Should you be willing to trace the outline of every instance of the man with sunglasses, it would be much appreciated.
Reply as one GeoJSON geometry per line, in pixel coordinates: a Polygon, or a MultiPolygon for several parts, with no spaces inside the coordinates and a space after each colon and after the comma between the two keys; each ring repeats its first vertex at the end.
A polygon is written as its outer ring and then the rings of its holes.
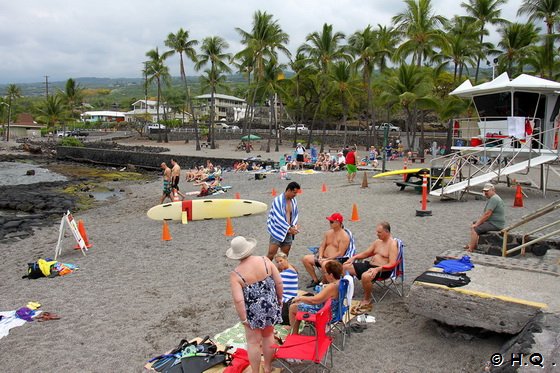
{"type": "Polygon", "coordinates": [[[487,199],[483,214],[471,225],[470,240],[469,244],[465,246],[465,249],[470,252],[474,251],[477,248],[479,236],[490,231],[499,231],[505,227],[505,214],[503,201],[496,192],[494,184],[486,183],[482,191],[487,199]]]}
{"type": "Polygon", "coordinates": [[[306,288],[312,288],[319,284],[320,280],[315,272],[315,268],[320,268],[322,273],[325,273],[325,265],[328,261],[337,260],[342,264],[349,258],[344,256],[351,242],[351,238],[348,232],[344,229],[343,222],[343,216],[339,213],[334,213],[326,218],[329,222],[330,229],[326,231],[316,254],[310,254],[303,257],[302,262],[312,279],[311,283],[306,288]]]}

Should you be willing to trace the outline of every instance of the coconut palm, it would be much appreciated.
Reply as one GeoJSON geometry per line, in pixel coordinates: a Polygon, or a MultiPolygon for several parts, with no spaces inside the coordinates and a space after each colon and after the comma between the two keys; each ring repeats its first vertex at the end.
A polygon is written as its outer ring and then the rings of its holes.
{"type": "Polygon", "coordinates": [[[21,97],[21,91],[19,87],[17,85],[13,84],[9,84],[6,90],[6,99],[8,107],[8,117],[6,135],[6,141],[9,141],[10,129],[11,115],[13,111],[13,105],[15,104],[16,100],[17,99],[21,97]]]}
{"type": "Polygon", "coordinates": [[[397,105],[403,109],[406,114],[405,127],[407,146],[410,149],[415,140],[416,132],[416,107],[418,100],[426,97],[430,92],[431,87],[430,74],[425,69],[414,64],[409,64],[403,63],[399,68],[394,71],[387,74],[387,78],[381,81],[382,90],[381,99],[386,103],[392,105],[397,105]]]}
{"type": "Polygon", "coordinates": [[[499,32],[501,39],[498,45],[502,50],[502,54],[498,57],[500,70],[506,70],[510,76],[522,72],[524,59],[528,57],[531,53],[534,45],[538,42],[540,29],[532,23],[511,23],[501,28],[499,32]],[[514,71],[514,64],[517,64],[517,68],[514,71]]]}
{"type": "MultiPolygon", "coordinates": [[[[375,135],[375,113],[373,107],[373,103],[371,83],[371,78],[375,63],[375,57],[379,49],[377,35],[369,24],[364,30],[356,32],[348,38],[348,43],[350,47],[350,51],[355,57],[355,64],[362,72],[362,79],[363,87],[367,95],[367,107],[368,117],[371,121],[368,127],[368,136],[367,147],[369,150],[372,131],[373,129],[375,135]]],[[[346,144],[346,128],[344,143],[346,144]]]]}
{"type": "Polygon", "coordinates": [[[435,47],[444,43],[444,37],[440,27],[445,25],[447,21],[443,16],[434,14],[431,2],[431,0],[405,0],[406,7],[405,11],[394,16],[392,20],[395,25],[396,30],[402,34],[404,41],[397,50],[397,54],[402,58],[412,55],[412,62],[419,66],[434,54],[435,47]]]}
{"type": "MultiPolygon", "coordinates": [[[[264,77],[266,65],[269,61],[278,60],[278,51],[282,52],[289,58],[291,54],[287,47],[289,40],[288,34],[283,31],[277,20],[273,20],[273,15],[265,12],[258,11],[253,14],[252,28],[250,32],[235,28],[242,38],[241,42],[247,47],[236,55],[236,57],[242,54],[248,54],[252,55],[252,66],[254,71],[256,86],[254,87],[252,99],[247,98],[253,107],[255,105],[256,97],[259,83],[264,77]]],[[[251,121],[246,122],[248,129],[247,133],[250,135],[251,121]]],[[[251,151],[248,147],[247,152],[251,151]]]]}
{"type": "MultiPolygon", "coordinates": [[[[157,93],[156,116],[159,127],[157,142],[162,143],[160,116],[159,118],[159,112],[161,97],[161,81],[168,82],[170,78],[169,70],[165,63],[166,59],[174,53],[171,50],[160,54],[157,47],[147,52],[146,55],[149,59],[145,64],[145,74],[146,74],[148,83],[156,82],[157,88],[157,93]]],[[[164,142],[168,143],[167,130],[165,132],[164,142]]]]}
{"type": "MultiPolygon", "coordinates": [[[[298,52],[305,53],[318,71],[319,87],[318,101],[309,131],[307,147],[310,148],[313,130],[314,131],[315,119],[318,112],[325,103],[322,96],[326,95],[328,88],[328,74],[330,67],[334,62],[342,60],[351,61],[351,56],[345,53],[347,48],[340,45],[346,36],[341,32],[334,32],[332,25],[325,23],[322,28],[321,32],[314,32],[306,36],[306,43],[299,47],[298,52]]],[[[326,134],[326,121],[323,121],[323,140],[321,146],[321,153],[323,151],[324,143],[324,138],[326,134]]]]}
{"type": "Polygon", "coordinates": [[[231,62],[236,68],[238,72],[244,75],[247,79],[247,85],[246,94],[238,97],[247,97],[247,104],[245,109],[245,113],[243,122],[242,135],[245,135],[247,130],[247,125],[249,118],[249,112],[253,107],[253,102],[249,100],[250,93],[251,84],[252,80],[252,74],[254,70],[255,62],[254,56],[252,51],[245,49],[238,53],[233,57],[231,62]]]}
{"type": "Polygon", "coordinates": [[[342,117],[341,126],[344,127],[344,146],[348,145],[347,140],[347,126],[346,122],[348,115],[351,106],[355,104],[357,95],[360,90],[360,79],[357,77],[355,67],[345,61],[339,61],[332,65],[329,75],[329,80],[332,86],[331,93],[339,99],[342,110],[342,117]]]}
{"type": "Polygon", "coordinates": [[[201,70],[204,66],[210,63],[211,67],[207,74],[209,81],[217,82],[212,86],[211,95],[210,130],[210,138],[211,148],[215,149],[214,123],[215,119],[215,105],[214,105],[216,89],[218,78],[222,72],[231,72],[231,70],[225,62],[232,58],[230,54],[225,52],[225,49],[229,48],[229,45],[223,38],[217,36],[207,37],[202,41],[200,54],[197,55],[197,62],[194,67],[197,71],[201,70]]]}
{"type": "Polygon", "coordinates": [[[558,22],[560,10],[560,0],[524,0],[518,11],[518,15],[529,15],[529,21],[540,20],[544,20],[547,30],[547,34],[545,40],[546,55],[548,68],[548,77],[552,79],[554,61],[554,26],[556,22],[558,22]]]}
{"type": "Polygon", "coordinates": [[[378,66],[381,73],[384,72],[388,65],[388,61],[392,60],[395,54],[395,52],[400,41],[400,37],[398,32],[392,27],[382,26],[378,24],[375,34],[377,41],[377,50],[375,54],[375,64],[378,66]]]}
{"type": "Polygon", "coordinates": [[[189,110],[194,123],[196,148],[197,152],[201,150],[198,131],[198,125],[193,108],[192,101],[185,70],[183,54],[193,62],[196,62],[196,53],[195,46],[198,45],[198,41],[193,39],[189,39],[189,31],[180,28],[176,33],[169,33],[164,43],[167,47],[171,48],[173,52],[179,54],[180,60],[180,76],[183,83],[188,104],[187,110],[189,110]]]}
{"type": "MultiPolygon", "coordinates": [[[[289,65],[294,74],[290,78],[287,82],[291,90],[291,94],[288,94],[285,98],[286,102],[292,106],[295,112],[295,119],[296,123],[303,123],[306,115],[304,114],[306,105],[305,94],[305,88],[308,84],[312,75],[314,75],[313,69],[310,64],[310,61],[303,52],[297,52],[293,59],[291,60],[289,65]]],[[[293,147],[296,147],[298,131],[294,131],[293,143],[293,147]]]]}
{"type": "Polygon", "coordinates": [[[69,110],[71,118],[76,119],[79,115],[79,111],[76,110],[81,105],[83,97],[83,90],[80,86],[74,79],[70,78],[66,82],[64,91],[62,92],[63,96],[63,101],[67,106],[69,110]]]}
{"type": "Polygon", "coordinates": [[[53,130],[58,124],[63,123],[67,119],[68,115],[67,108],[64,102],[64,98],[58,94],[56,95],[51,95],[47,96],[44,102],[38,109],[39,114],[38,120],[46,124],[48,129],[53,130]]]}
{"type": "MultiPolygon", "coordinates": [[[[501,6],[506,4],[508,0],[469,0],[460,4],[464,8],[469,16],[476,20],[479,34],[479,48],[482,53],[485,49],[483,41],[485,35],[489,35],[486,29],[487,24],[495,25],[507,22],[506,20],[501,18],[501,6]]],[[[479,55],[476,60],[475,83],[478,81],[480,62],[483,55],[479,55]]]]}

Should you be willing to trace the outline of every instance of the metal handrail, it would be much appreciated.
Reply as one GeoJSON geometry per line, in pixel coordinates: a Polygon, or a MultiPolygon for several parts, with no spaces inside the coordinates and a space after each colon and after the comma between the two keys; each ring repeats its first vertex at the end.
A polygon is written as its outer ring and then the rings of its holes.
{"type": "Polygon", "coordinates": [[[525,248],[536,243],[555,235],[560,234],[560,229],[548,233],[542,236],[536,238],[528,242],[525,242],[527,236],[534,233],[544,230],[556,225],[560,224],[560,219],[556,221],[526,233],[523,236],[521,244],[513,248],[508,250],[507,247],[508,234],[514,229],[519,227],[538,218],[548,214],[560,208],[560,199],[559,201],[555,201],[537,210],[532,213],[521,218],[521,220],[501,230],[503,235],[502,252],[502,256],[506,257],[508,255],[521,250],[523,255],[525,254],[525,248]]]}

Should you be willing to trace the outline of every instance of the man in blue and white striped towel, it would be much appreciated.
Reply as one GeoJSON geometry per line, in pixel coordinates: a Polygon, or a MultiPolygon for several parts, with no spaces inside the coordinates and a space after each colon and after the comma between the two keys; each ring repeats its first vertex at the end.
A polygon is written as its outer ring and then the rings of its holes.
{"type": "Polygon", "coordinates": [[[298,222],[298,211],[297,202],[295,197],[301,188],[299,184],[295,182],[290,182],[286,188],[285,192],[275,198],[272,204],[267,221],[267,229],[270,234],[268,258],[272,260],[280,248],[282,252],[288,255],[291,248],[292,242],[296,234],[299,233],[297,224],[298,222]]]}

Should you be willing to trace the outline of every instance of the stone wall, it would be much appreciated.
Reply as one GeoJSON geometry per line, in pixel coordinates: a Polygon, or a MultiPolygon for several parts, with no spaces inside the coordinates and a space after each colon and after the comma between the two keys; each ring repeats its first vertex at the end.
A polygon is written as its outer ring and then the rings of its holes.
{"type": "MultiPolygon", "coordinates": [[[[57,148],[57,159],[108,165],[119,167],[130,165],[146,169],[159,169],[161,163],[165,162],[169,164],[171,158],[176,159],[183,169],[188,168],[192,168],[198,165],[205,165],[208,159],[215,165],[220,165],[224,168],[233,166],[235,159],[202,157],[194,156],[185,156],[169,154],[125,151],[121,150],[115,150],[101,149],[82,147],[63,147],[61,146],[57,148]]],[[[262,160],[258,161],[264,165],[274,165],[273,161],[262,160]]]]}

